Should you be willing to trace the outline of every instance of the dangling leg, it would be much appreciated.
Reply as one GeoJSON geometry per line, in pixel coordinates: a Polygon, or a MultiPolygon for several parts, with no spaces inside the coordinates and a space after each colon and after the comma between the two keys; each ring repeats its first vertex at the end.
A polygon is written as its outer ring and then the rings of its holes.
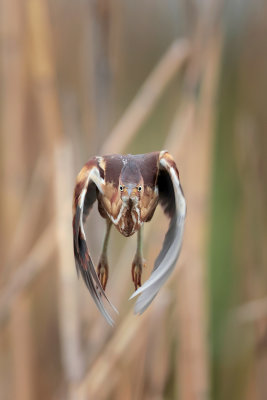
{"type": "Polygon", "coordinates": [[[138,286],[141,286],[141,281],[142,269],[144,265],[145,267],[145,261],[143,257],[143,242],[142,244],[143,236],[143,227],[142,225],[140,229],[137,233],[137,250],[132,265],[132,279],[134,283],[135,287],[135,290],[137,290],[138,286]]]}
{"type": "Polygon", "coordinates": [[[105,290],[108,278],[108,271],[107,252],[107,247],[111,229],[112,223],[108,219],[106,220],[107,224],[106,232],[103,244],[102,251],[97,269],[97,273],[103,289],[105,290]]]}

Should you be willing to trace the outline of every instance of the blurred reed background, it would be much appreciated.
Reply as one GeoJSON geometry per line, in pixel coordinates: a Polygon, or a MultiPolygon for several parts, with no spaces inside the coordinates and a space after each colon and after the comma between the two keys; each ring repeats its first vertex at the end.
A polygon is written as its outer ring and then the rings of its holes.
{"type": "MultiPolygon", "coordinates": [[[[0,293],[0,398],[4,400],[60,399],[116,399],[183,400],[192,399],[255,400],[267,398],[267,185],[266,129],[267,57],[267,5],[265,1],[123,0],[24,0],[0,0],[0,116],[1,126],[0,159],[0,248],[1,252],[0,293]],[[82,281],[77,279],[72,252],[71,214],[72,192],[76,175],[82,166],[92,155],[116,152],[142,153],[167,148],[176,159],[188,205],[188,211],[183,250],[175,272],[148,310],[141,316],[133,316],[133,303],[127,301],[133,290],[130,270],[137,237],[126,239],[113,230],[109,252],[111,270],[107,293],[120,312],[114,328],[109,327],[97,310],[82,281]]],[[[145,228],[146,279],[160,248],[168,224],[161,210],[157,210],[156,217],[145,228]]],[[[95,263],[99,256],[105,225],[94,209],[87,224],[87,238],[95,263]]]]}

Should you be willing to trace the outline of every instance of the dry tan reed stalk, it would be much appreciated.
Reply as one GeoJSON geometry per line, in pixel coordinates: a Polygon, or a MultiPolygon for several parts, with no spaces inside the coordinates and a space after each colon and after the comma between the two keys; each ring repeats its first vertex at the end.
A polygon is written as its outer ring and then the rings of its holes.
{"type": "Polygon", "coordinates": [[[110,26],[114,23],[111,19],[111,14],[112,2],[104,0],[89,3],[89,13],[90,17],[89,26],[90,31],[89,36],[91,39],[90,47],[91,53],[91,73],[92,99],[91,108],[93,108],[93,112],[95,124],[94,127],[95,145],[95,149],[98,150],[103,142],[109,129],[110,109],[111,80],[112,76],[110,68],[110,55],[109,40],[110,26]]]}
{"type": "Polygon", "coordinates": [[[37,230],[41,212],[45,201],[47,202],[47,197],[43,195],[47,193],[49,177],[51,179],[51,174],[49,175],[50,165],[47,164],[45,157],[41,157],[38,161],[32,174],[31,181],[26,193],[16,227],[16,230],[11,240],[11,245],[12,251],[7,257],[5,268],[12,268],[15,262],[18,264],[18,261],[27,247],[28,249],[33,240],[33,236],[37,230]],[[31,226],[29,229],[29,220],[31,226]],[[24,234],[28,231],[27,235],[24,234]]]}
{"type": "Polygon", "coordinates": [[[118,382],[119,378],[118,375],[122,376],[122,373],[117,373],[115,376],[115,380],[113,379],[111,386],[113,388],[113,392],[112,390],[109,398],[119,400],[123,400],[127,399],[132,400],[132,396],[131,385],[129,379],[129,378],[125,370],[125,373],[119,385],[118,386],[118,382]]]}
{"type": "Polygon", "coordinates": [[[205,253],[209,215],[208,211],[211,182],[212,156],[214,124],[214,109],[219,67],[221,47],[221,36],[214,35],[206,45],[205,62],[199,97],[195,104],[195,110],[191,124],[188,128],[187,141],[187,156],[184,160],[185,169],[184,180],[184,189],[186,194],[188,210],[184,243],[184,250],[185,266],[178,281],[178,325],[179,347],[177,355],[178,373],[178,396],[184,399],[193,399],[208,398],[209,390],[207,335],[207,301],[205,293],[206,258],[205,253]]]}
{"type": "Polygon", "coordinates": [[[0,298],[0,324],[3,323],[9,312],[11,306],[18,296],[22,294],[22,293],[43,269],[47,264],[55,249],[55,242],[53,237],[55,230],[55,224],[50,224],[37,241],[32,249],[28,254],[26,258],[16,269],[8,283],[2,291],[0,298]]]}
{"type": "Polygon", "coordinates": [[[257,321],[267,317],[267,299],[265,296],[264,298],[253,300],[241,305],[232,311],[231,316],[232,321],[230,322],[245,323],[249,323],[257,321]]]}
{"type": "Polygon", "coordinates": [[[45,146],[51,165],[51,172],[55,175],[53,191],[54,207],[56,219],[57,249],[60,282],[59,293],[59,330],[60,334],[62,363],[66,382],[68,386],[67,391],[68,398],[72,399],[72,385],[80,376],[82,372],[82,355],[80,345],[80,316],[76,288],[76,278],[73,263],[71,231],[71,222],[72,186],[74,179],[71,179],[73,166],[67,145],[59,140],[62,136],[62,124],[56,86],[56,74],[52,43],[51,26],[48,14],[47,3],[40,0],[27,0],[27,12],[30,36],[31,51],[32,57],[30,58],[32,74],[35,86],[35,94],[40,124],[45,140],[45,146]],[[54,158],[54,148],[59,149],[54,158]],[[66,213],[65,204],[69,206],[66,213]]]}
{"type": "Polygon", "coordinates": [[[13,362],[13,374],[14,372],[12,390],[12,399],[17,400],[34,400],[34,376],[33,353],[33,335],[31,327],[31,317],[30,313],[31,307],[31,298],[24,293],[24,294],[16,299],[12,306],[12,316],[9,327],[10,331],[11,350],[13,362]]]}
{"type": "MultiPolygon", "coordinates": [[[[3,266],[8,254],[14,250],[10,246],[16,227],[16,222],[21,210],[26,182],[26,162],[24,150],[24,132],[26,97],[26,71],[24,42],[25,24],[23,17],[23,4],[18,0],[2,0],[0,4],[0,19],[1,41],[0,45],[1,73],[1,144],[2,167],[1,198],[2,211],[1,216],[1,266],[3,266]]],[[[30,315],[30,304],[25,294],[13,306],[9,320],[10,346],[12,353],[12,360],[14,380],[12,399],[33,399],[31,336],[30,315]]],[[[5,269],[1,274],[2,280],[4,271],[8,277],[11,269],[5,269]]]]}
{"type": "MultiPolygon", "coordinates": [[[[128,378],[130,385],[132,397],[133,400],[138,400],[144,397],[145,386],[146,370],[147,349],[149,345],[149,341],[150,339],[149,334],[149,330],[145,325],[145,329],[142,330],[136,340],[131,344],[132,350],[134,354],[134,360],[130,364],[125,373],[128,378]],[[140,345],[138,342],[138,346],[135,342],[140,340],[140,345]]],[[[120,386],[120,382],[124,379],[123,372],[123,368],[121,369],[122,375],[118,382],[118,387],[120,386]]]]}
{"type": "Polygon", "coordinates": [[[101,397],[104,399],[108,398],[125,399],[125,398],[134,400],[143,398],[145,378],[147,374],[145,369],[146,367],[146,355],[149,337],[147,327],[143,327],[142,331],[138,335],[123,354],[118,360],[115,367],[116,372],[112,378],[111,383],[108,376],[108,384],[103,392],[100,388],[101,397]]]}
{"type": "MultiPolygon", "coordinates": [[[[196,324],[195,312],[198,313],[203,307],[203,303],[195,304],[187,302],[187,298],[183,298],[186,291],[188,297],[192,291],[197,290],[197,296],[204,291],[202,279],[192,282],[187,282],[185,270],[192,268],[189,261],[191,253],[190,234],[185,235],[180,261],[180,268],[175,270],[176,292],[176,307],[177,323],[174,328],[177,329],[179,345],[177,351],[177,360],[178,370],[176,382],[179,392],[184,394],[187,390],[187,396],[191,385],[194,386],[199,383],[188,381],[188,371],[186,367],[187,364],[192,362],[191,347],[192,339],[195,343],[195,336],[200,335],[203,342],[199,343],[201,349],[206,348],[206,338],[201,335],[206,323],[203,319],[198,319],[199,326],[196,331],[192,330],[193,326],[188,322],[195,319],[196,324]],[[191,358],[190,362],[186,361],[187,357],[191,358]],[[188,346],[185,345],[189,342],[188,346]]],[[[194,184],[195,179],[189,181],[190,177],[188,173],[188,160],[190,156],[191,148],[191,141],[190,134],[193,129],[196,112],[196,102],[193,96],[185,94],[180,111],[174,119],[172,128],[172,132],[180,132],[180,139],[179,146],[175,147],[174,141],[172,147],[175,148],[174,153],[174,157],[176,158],[181,176],[181,180],[187,203],[187,215],[185,232],[191,232],[194,227],[190,222],[190,216],[192,212],[190,201],[190,188],[187,184],[194,184]]],[[[206,360],[201,359],[203,364],[201,368],[206,371],[206,360]]],[[[192,397],[181,397],[187,399],[192,397]]],[[[194,353],[197,359],[198,354],[194,353]]]]}
{"type": "Polygon", "coordinates": [[[157,299],[152,309],[148,330],[149,342],[149,346],[147,350],[146,376],[147,382],[147,389],[146,391],[148,399],[155,400],[163,399],[166,383],[171,367],[170,362],[171,358],[170,337],[172,328],[168,323],[167,317],[169,316],[167,312],[171,297],[167,288],[164,288],[160,294],[160,298],[157,299]]]}
{"type": "Polygon", "coordinates": [[[1,191],[1,204],[3,205],[1,210],[1,230],[0,228],[1,241],[0,245],[1,249],[2,267],[5,258],[12,249],[9,248],[10,241],[16,226],[16,220],[19,214],[25,187],[25,177],[26,167],[24,149],[24,139],[23,132],[25,119],[26,91],[25,65],[23,40],[24,34],[23,6],[19,0],[2,0],[0,6],[0,34],[1,86],[1,113],[0,117],[1,127],[1,164],[2,168],[1,191]]]}
{"type": "Polygon", "coordinates": [[[90,148],[93,154],[96,152],[97,147],[96,128],[95,130],[96,120],[94,100],[94,93],[93,91],[94,87],[93,76],[94,72],[93,57],[93,38],[91,33],[92,29],[92,6],[87,3],[81,3],[81,22],[83,25],[83,32],[81,45],[82,49],[81,54],[82,52],[80,71],[82,84],[80,89],[81,93],[81,120],[82,128],[84,132],[83,139],[88,152],[90,148]]]}
{"type": "MultiPolygon", "coordinates": [[[[81,377],[83,369],[83,355],[81,349],[80,336],[80,326],[79,309],[77,291],[78,288],[76,271],[73,265],[72,234],[70,222],[71,218],[72,192],[72,184],[74,179],[73,172],[73,165],[70,146],[66,143],[57,149],[55,153],[55,211],[59,273],[59,286],[58,290],[59,308],[59,315],[61,342],[62,358],[65,375],[67,382],[70,386],[81,377]],[[68,207],[61,207],[66,202],[68,203],[68,207]]],[[[71,395],[73,388],[69,387],[69,398],[75,400],[71,395]]]]}
{"type": "Polygon", "coordinates": [[[27,0],[26,5],[26,11],[29,34],[29,58],[32,77],[40,125],[45,141],[44,144],[44,149],[48,150],[48,154],[53,160],[53,152],[52,150],[55,145],[57,140],[62,136],[62,127],[56,85],[56,74],[54,62],[54,58],[52,44],[52,31],[48,14],[47,3],[41,0],[27,0]]]}
{"type": "Polygon", "coordinates": [[[189,57],[190,51],[189,43],[184,39],[179,39],[172,43],[172,44],[166,53],[161,59],[144,83],[123,115],[116,126],[111,132],[108,138],[101,149],[101,154],[105,154],[118,153],[121,148],[125,149],[145,120],[150,114],[157,101],[162,94],[168,84],[181,68],[189,57]]]}
{"type": "MultiPolygon", "coordinates": [[[[148,313],[139,318],[136,318],[131,315],[127,315],[111,339],[103,349],[100,355],[91,367],[84,378],[76,388],[77,399],[90,398],[98,398],[102,388],[104,390],[108,390],[106,383],[109,377],[115,368],[118,361],[122,355],[131,350],[131,343],[140,335],[142,335],[142,327],[147,321],[148,317],[148,313]]],[[[136,341],[136,345],[140,342],[136,341]]]]}

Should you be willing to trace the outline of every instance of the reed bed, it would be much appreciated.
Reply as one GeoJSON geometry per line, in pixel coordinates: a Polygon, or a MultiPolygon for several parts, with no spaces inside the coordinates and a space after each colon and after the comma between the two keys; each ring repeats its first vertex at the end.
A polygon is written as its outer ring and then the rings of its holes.
{"type": "MultiPolygon", "coordinates": [[[[232,22],[227,19],[227,4],[222,1],[208,1],[200,5],[169,0],[167,6],[115,1],[78,2],[39,0],[0,0],[1,161],[0,246],[1,250],[0,309],[0,398],[17,400],[46,399],[128,399],[168,400],[215,399],[264,399],[267,392],[264,376],[266,360],[266,286],[264,282],[266,259],[266,190],[261,181],[267,174],[264,147],[266,140],[259,132],[266,119],[262,112],[263,102],[253,92],[253,85],[247,85],[250,59],[242,45],[245,35],[240,27],[238,44],[231,42],[232,22]],[[133,303],[127,301],[133,290],[130,267],[135,248],[135,238],[125,240],[113,232],[109,254],[111,269],[107,293],[120,312],[114,328],[109,327],[96,308],[82,282],[77,279],[72,250],[72,192],[76,174],[91,155],[132,152],[133,148],[141,152],[168,149],[177,161],[187,202],[187,218],[183,249],[174,274],[145,313],[140,316],[133,315],[133,303]],[[239,96],[249,97],[251,89],[253,101],[242,102],[239,96]],[[156,27],[149,13],[163,22],[156,27]],[[139,48],[136,65],[130,64],[139,48]],[[239,59],[230,53],[238,48],[239,59]],[[252,183],[253,197],[247,180],[252,183]],[[138,15],[140,26],[135,25],[138,15]]],[[[167,219],[158,209],[154,218],[145,228],[144,243],[147,265],[143,279],[148,277],[167,228],[167,219]]],[[[94,210],[87,224],[87,239],[96,262],[101,248],[104,224],[94,210]]],[[[260,15],[247,9],[247,26],[262,43],[264,25],[260,15]]],[[[259,91],[267,79],[260,74],[262,68],[257,63],[259,72],[255,84],[259,91]]],[[[267,65],[266,57],[262,57],[262,64],[267,65]]]]}

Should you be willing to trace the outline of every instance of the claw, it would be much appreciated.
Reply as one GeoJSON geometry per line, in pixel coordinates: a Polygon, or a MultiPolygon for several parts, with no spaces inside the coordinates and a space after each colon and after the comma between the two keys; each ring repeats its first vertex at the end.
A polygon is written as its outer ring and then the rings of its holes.
{"type": "Polygon", "coordinates": [[[135,287],[135,290],[137,290],[137,288],[141,286],[141,282],[142,268],[146,266],[145,261],[143,258],[137,255],[136,255],[132,264],[132,279],[134,283],[135,287]]]}
{"type": "Polygon", "coordinates": [[[106,260],[102,258],[101,258],[98,265],[97,270],[97,274],[103,289],[104,290],[105,290],[108,278],[108,264],[106,260]]]}

